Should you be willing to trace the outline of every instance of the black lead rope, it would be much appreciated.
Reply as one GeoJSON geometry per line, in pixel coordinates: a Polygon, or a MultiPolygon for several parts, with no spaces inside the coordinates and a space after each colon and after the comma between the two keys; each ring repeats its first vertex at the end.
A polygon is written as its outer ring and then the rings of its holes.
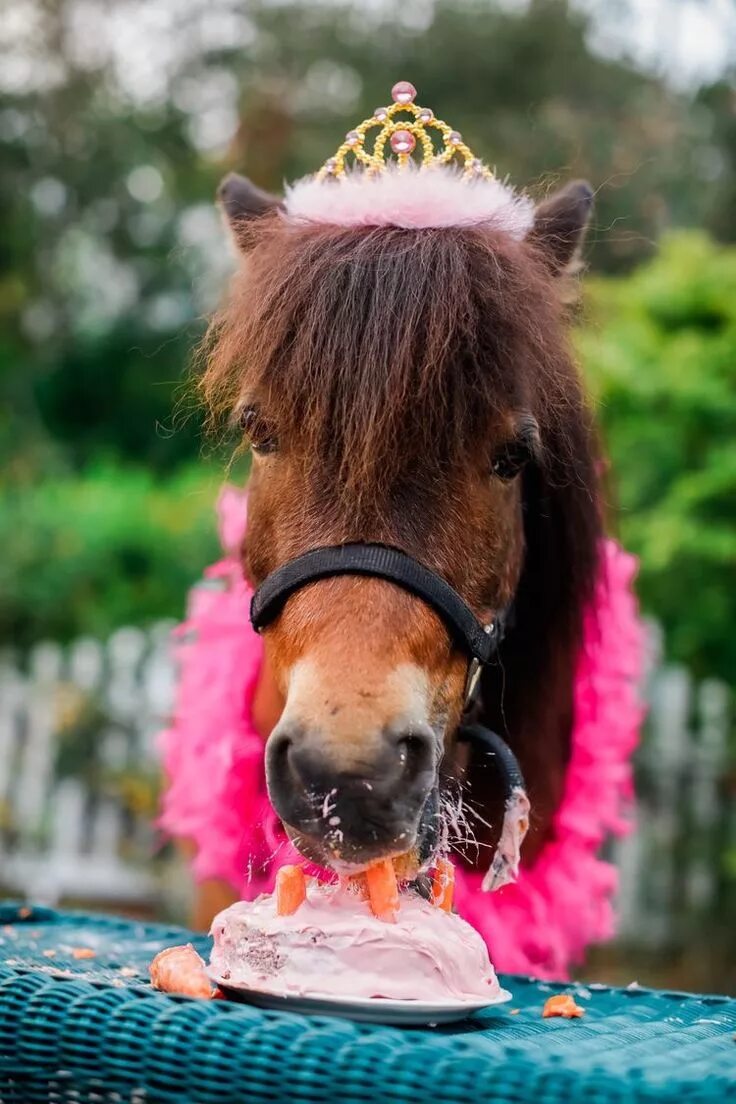
{"type": "Polygon", "coordinates": [[[279,615],[289,597],[307,585],[333,576],[350,575],[374,577],[389,581],[420,598],[440,615],[455,639],[477,664],[488,664],[497,649],[503,634],[505,616],[501,613],[487,626],[482,623],[460,595],[441,576],[398,549],[376,543],[352,543],[314,549],[288,562],[270,574],[256,591],[251,602],[250,617],[254,629],[260,632],[279,615]]]}
{"type": "Polygon", "coordinates": [[[498,842],[488,870],[483,879],[481,887],[483,891],[491,892],[517,879],[521,846],[529,826],[529,802],[522,773],[517,759],[505,741],[495,732],[479,724],[461,725],[457,733],[457,739],[472,745],[490,758],[501,776],[504,794],[504,812],[498,842]]]}
{"type": "Polygon", "coordinates": [[[525,791],[526,787],[521,769],[516,757],[506,742],[496,733],[482,725],[475,723],[459,726],[456,738],[460,742],[469,744],[492,758],[503,781],[504,793],[504,800],[508,801],[517,790],[525,791]]]}

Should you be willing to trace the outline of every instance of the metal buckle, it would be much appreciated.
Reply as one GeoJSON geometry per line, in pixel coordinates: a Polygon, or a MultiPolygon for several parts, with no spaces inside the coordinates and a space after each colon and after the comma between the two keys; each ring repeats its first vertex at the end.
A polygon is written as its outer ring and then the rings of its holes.
{"type": "MultiPolygon", "coordinates": [[[[482,669],[481,661],[477,657],[473,657],[469,663],[465,686],[464,696],[464,709],[467,709],[474,699],[476,694],[482,669]]],[[[490,636],[496,631],[496,622],[494,621],[484,627],[484,632],[490,636]]]]}
{"type": "Polygon", "coordinates": [[[478,684],[481,672],[481,663],[475,656],[471,661],[469,665],[466,679],[464,695],[464,708],[467,709],[474,699],[478,684]]]}

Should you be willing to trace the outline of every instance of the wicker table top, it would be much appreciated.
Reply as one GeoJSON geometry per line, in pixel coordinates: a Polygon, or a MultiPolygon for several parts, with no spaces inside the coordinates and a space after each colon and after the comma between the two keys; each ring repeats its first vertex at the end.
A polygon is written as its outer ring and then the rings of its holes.
{"type": "Polygon", "coordinates": [[[0,903],[0,1101],[4,1104],[32,1104],[37,1101],[133,1101],[217,1104],[293,1101],[308,1104],[490,1101],[511,1104],[623,1104],[627,1102],[710,1102],[736,1100],[736,999],[590,985],[556,986],[514,976],[502,979],[513,995],[513,1002],[458,1026],[424,1030],[378,1027],[329,1018],[263,1011],[222,1001],[199,1001],[153,992],[147,984],[147,963],[161,947],[191,940],[206,956],[209,941],[180,928],[0,903]],[[583,1020],[541,1019],[542,1005],[552,991],[572,991],[587,1011],[583,1020]],[[95,957],[74,957],[80,947],[94,950],[95,957]]]}

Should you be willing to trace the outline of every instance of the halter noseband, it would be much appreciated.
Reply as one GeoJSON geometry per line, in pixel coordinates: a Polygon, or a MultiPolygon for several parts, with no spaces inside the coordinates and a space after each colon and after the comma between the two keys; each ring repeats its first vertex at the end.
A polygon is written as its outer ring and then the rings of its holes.
{"type": "Polygon", "coordinates": [[[482,666],[493,658],[504,635],[507,610],[501,610],[487,626],[481,622],[457,591],[438,574],[400,550],[381,544],[358,542],[313,549],[289,561],[271,573],[257,589],[251,602],[250,617],[254,629],[260,632],[278,616],[289,597],[307,585],[333,576],[354,575],[379,578],[389,581],[420,598],[441,617],[456,643],[464,649],[470,660],[466,690],[466,704],[473,696],[482,666]]]}

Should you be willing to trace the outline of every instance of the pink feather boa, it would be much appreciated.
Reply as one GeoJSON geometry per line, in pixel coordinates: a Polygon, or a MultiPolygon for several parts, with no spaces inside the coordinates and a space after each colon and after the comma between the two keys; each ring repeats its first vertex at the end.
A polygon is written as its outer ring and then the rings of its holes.
{"type": "MultiPolygon", "coordinates": [[[[554,820],[554,835],[531,870],[522,868],[518,882],[490,895],[480,892],[481,874],[457,869],[457,910],[484,935],[497,969],[563,979],[590,943],[609,938],[615,929],[611,899],[616,887],[616,870],[597,855],[607,834],[623,835],[631,828],[623,814],[633,798],[631,762],[643,713],[638,693],[644,639],[631,587],[636,562],[612,541],[606,541],[595,605],[588,611],[575,685],[575,722],[564,796],[554,820]]],[[[180,676],[174,723],[160,738],[168,783],[159,824],[168,835],[193,841],[196,851],[193,867],[196,879],[223,879],[246,899],[271,889],[276,868],[296,856],[267,797],[263,768],[263,742],[251,723],[251,705],[262,657],[262,643],[247,619],[251,590],[242,577],[238,554],[246,529],[246,493],[226,486],[217,503],[225,558],[206,570],[204,582],[192,591],[187,619],[176,631],[180,676]]]]}

